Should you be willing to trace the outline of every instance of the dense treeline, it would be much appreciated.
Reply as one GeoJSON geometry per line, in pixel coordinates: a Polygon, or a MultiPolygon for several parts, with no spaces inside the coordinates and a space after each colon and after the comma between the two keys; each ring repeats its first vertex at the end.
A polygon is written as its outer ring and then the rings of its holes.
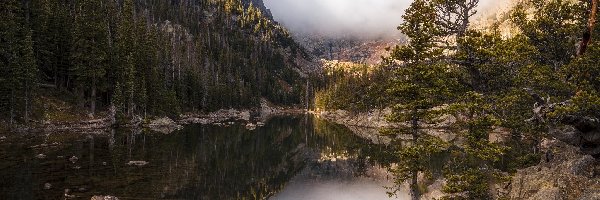
{"type": "Polygon", "coordinates": [[[0,20],[0,117],[15,122],[27,122],[35,112],[36,97],[49,90],[69,94],[80,107],[88,109],[92,114],[113,104],[124,117],[139,114],[170,115],[186,111],[208,111],[224,108],[246,108],[258,105],[262,96],[275,103],[289,105],[302,103],[304,83],[293,59],[308,57],[284,29],[264,15],[249,2],[234,0],[165,1],[157,0],[80,0],[73,1],[49,0],[22,1],[8,0],[0,2],[0,11],[3,16],[0,20]]]}
{"type": "Polygon", "coordinates": [[[374,66],[366,64],[360,64],[348,62],[326,61],[323,66],[323,70],[325,74],[325,78],[322,89],[316,92],[315,97],[315,108],[323,110],[345,110],[358,112],[362,112],[374,109],[384,109],[389,101],[388,95],[383,95],[388,87],[391,80],[391,76],[389,76],[389,69],[379,66],[374,66]]]}
{"type": "MultiPolygon", "coordinates": [[[[347,73],[318,94],[317,99],[321,99],[320,107],[326,109],[354,109],[360,111],[366,107],[347,105],[362,105],[353,101],[375,102],[384,95],[386,102],[385,106],[393,109],[387,120],[402,124],[401,128],[385,131],[390,134],[412,134],[411,145],[397,144],[397,150],[393,152],[399,163],[397,168],[392,170],[396,176],[398,185],[410,182],[413,199],[418,199],[422,191],[417,178],[419,173],[429,174],[430,158],[443,150],[453,156],[446,164],[444,174],[446,199],[491,199],[489,183],[503,177],[498,175],[499,169],[507,170],[499,165],[499,160],[509,153],[524,158],[513,158],[512,162],[526,164],[526,154],[519,153],[523,148],[509,148],[505,145],[489,142],[490,134],[499,127],[503,127],[512,137],[524,141],[531,141],[534,146],[548,133],[548,123],[559,123],[565,119],[600,119],[600,65],[597,61],[600,54],[600,41],[589,38],[598,37],[599,29],[593,25],[597,18],[591,3],[556,0],[533,0],[520,2],[508,14],[508,21],[498,22],[487,29],[475,29],[470,26],[470,19],[476,12],[478,0],[415,0],[406,11],[403,24],[398,27],[409,39],[407,44],[392,48],[381,69],[387,78],[371,79],[378,76],[364,72],[369,78],[358,78],[347,73]],[[438,138],[428,134],[430,125],[440,122],[449,114],[457,120],[446,129],[463,138],[464,142],[459,145],[446,144],[438,138]],[[376,96],[357,96],[351,92],[380,87],[385,82],[385,93],[376,96]],[[551,103],[559,103],[545,112],[542,119],[532,111],[533,107],[551,103]],[[503,35],[498,27],[502,23],[508,23],[518,31],[517,35],[503,35]],[[342,96],[334,100],[330,96],[342,96]]],[[[382,108],[378,105],[365,108],[382,108]]]]}

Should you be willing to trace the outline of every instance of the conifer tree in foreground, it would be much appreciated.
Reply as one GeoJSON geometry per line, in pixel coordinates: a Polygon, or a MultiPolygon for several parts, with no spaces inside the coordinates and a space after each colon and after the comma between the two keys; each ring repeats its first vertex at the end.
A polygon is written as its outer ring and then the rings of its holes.
{"type": "Polygon", "coordinates": [[[412,144],[398,149],[397,153],[401,162],[393,172],[396,177],[396,184],[401,186],[404,181],[409,180],[412,199],[419,199],[420,193],[417,178],[419,173],[427,173],[427,163],[432,155],[442,149],[443,143],[437,138],[431,137],[425,133],[427,124],[434,123],[444,112],[443,106],[445,97],[450,96],[449,89],[452,83],[450,78],[446,76],[447,68],[437,60],[442,54],[441,49],[436,46],[435,38],[441,34],[440,29],[436,24],[436,12],[431,1],[423,0],[415,0],[403,15],[404,23],[397,28],[410,38],[408,45],[395,48],[389,58],[387,58],[387,63],[395,66],[394,77],[389,93],[392,97],[392,114],[387,118],[390,122],[407,124],[403,127],[391,132],[395,134],[412,134],[412,144]]]}

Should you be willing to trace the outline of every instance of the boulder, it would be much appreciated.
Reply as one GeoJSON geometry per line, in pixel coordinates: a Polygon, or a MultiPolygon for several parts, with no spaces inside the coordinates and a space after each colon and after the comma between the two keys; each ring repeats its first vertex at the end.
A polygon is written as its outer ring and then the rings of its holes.
{"type": "Polygon", "coordinates": [[[551,135],[560,140],[569,144],[580,147],[580,148],[583,153],[595,156],[600,158],[600,120],[597,115],[593,116],[578,115],[576,114],[573,115],[569,114],[550,117],[548,114],[553,112],[562,107],[566,107],[570,106],[574,103],[570,101],[555,103],[549,103],[549,98],[547,99],[542,98],[531,89],[525,87],[525,91],[529,92],[536,102],[536,103],[533,109],[534,117],[528,120],[529,121],[539,123],[547,123],[551,135]]]}
{"type": "Polygon", "coordinates": [[[77,162],[79,158],[75,156],[71,156],[73,157],[69,158],[69,162],[70,161],[73,163],[77,162]]]}
{"type": "Polygon", "coordinates": [[[537,199],[541,200],[564,199],[586,199],[583,197],[595,197],[600,195],[600,189],[599,175],[595,173],[598,163],[593,157],[582,152],[576,147],[567,144],[558,140],[546,140],[542,142],[542,150],[547,152],[541,160],[541,163],[535,166],[519,170],[513,177],[510,184],[509,199],[537,199]],[[595,188],[597,190],[589,190],[595,188]]]}
{"type": "Polygon", "coordinates": [[[148,127],[154,131],[156,131],[161,133],[168,134],[176,130],[180,130],[184,127],[180,125],[171,119],[167,117],[163,118],[161,118],[151,121],[148,125],[148,127]]]}
{"type": "Polygon", "coordinates": [[[247,125],[246,123],[246,127],[245,125],[246,129],[247,129],[251,131],[256,129],[257,127],[257,125],[252,123],[248,123],[247,125]]]}
{"type": "Polygon", "coordinates": [[[44,189],[47,190],[52,189],[52,184],[50,183],[45,183],[44,185],[44,189]]]}

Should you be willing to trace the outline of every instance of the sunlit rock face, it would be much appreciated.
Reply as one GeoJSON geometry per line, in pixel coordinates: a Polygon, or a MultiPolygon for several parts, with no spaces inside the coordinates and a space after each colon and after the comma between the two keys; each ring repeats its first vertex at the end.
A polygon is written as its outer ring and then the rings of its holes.
{"type": "Polygon", "coordinates": [[[599,169],[597,160],[590,156],[584,154],[574,147],[557,140],[543,140],[541,146],[543,151],[550,152],[543,156],[541,163],[535,166],[519,170],[508,184],[510,190],[505,192],[509,193],[510,199],[598,199],[600,196],[599,169]]]}

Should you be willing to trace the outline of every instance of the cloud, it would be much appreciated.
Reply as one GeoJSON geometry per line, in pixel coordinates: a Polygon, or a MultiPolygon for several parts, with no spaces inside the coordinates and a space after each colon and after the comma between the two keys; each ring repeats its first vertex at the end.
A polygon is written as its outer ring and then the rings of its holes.
{"type": "Polygon", "coordinates": [[[266,6],[270,8],[273,14],[275,19],[284,25],[293,32],[299,32],[316,33],[341,36],[348,35],[368,37],[374,37],[393,34],[397,32],[396,27],[401,23],[403,11],[410,5],[410,1],[406,0],[265,0],[266,6]]]}
{"type": "MultiPolygon", "coordinates": [[[[274,16],[275,20],[281,23],[293,32],[300,33],[304,33],[319,34],[338,37],[341,36],[350,36],[371,38],[378,37],[388,37],[398,35],[399,33],[396,28],[402,21],[402,16],[405,10],[410,4],[412,0],[264,0],[266,6],[270,9],[274,16]]],[[[481,0],[481,7],[488,11],[510,0],[481,0]]]]}

